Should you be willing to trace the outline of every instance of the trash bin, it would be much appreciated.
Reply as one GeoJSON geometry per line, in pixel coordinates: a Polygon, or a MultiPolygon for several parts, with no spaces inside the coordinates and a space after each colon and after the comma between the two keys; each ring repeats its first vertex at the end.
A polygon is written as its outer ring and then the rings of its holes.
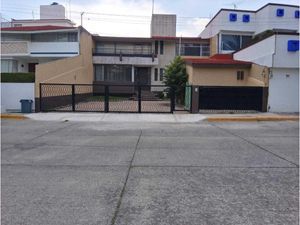
{"type": "Polygon", "coordinates": [[[21,105],[21,112],[24,113],[32,113],[32,106],[33,100],[27,99],[22,99],[21,101],[20,99],[21,105]]]}

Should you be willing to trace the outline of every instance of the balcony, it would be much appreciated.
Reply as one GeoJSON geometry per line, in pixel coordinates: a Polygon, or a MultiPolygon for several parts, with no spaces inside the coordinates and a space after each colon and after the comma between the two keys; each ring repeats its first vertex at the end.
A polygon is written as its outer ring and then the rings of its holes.
{"type": "Polygon", "coordinates": [[[39,42],[19,41],[2,41],[1,44],[1,55],[8,56],[20,56],[43,57],[67,57],[74,56],[79,54],[79,46],[77,42],[39,42]]]}
{"type": "Polygon", "coordinates": [[[116,64],[143,65],[147,65],[151,66],[154,65],[158,65],[158,61],[157,57],[152,51],[152,50],[151,46],[141,46],[133,47],[129,46],[124,48],[114,47],[98,47],[94,49],[93,50],[93,63],[100,64],[116,64]]]}
{"type": "Polygon", "coordinates": [[[29,55],[28,46],[28,42],[26,41],[4,41],[6,42],[1,42],[1,55],[29,55]]]}

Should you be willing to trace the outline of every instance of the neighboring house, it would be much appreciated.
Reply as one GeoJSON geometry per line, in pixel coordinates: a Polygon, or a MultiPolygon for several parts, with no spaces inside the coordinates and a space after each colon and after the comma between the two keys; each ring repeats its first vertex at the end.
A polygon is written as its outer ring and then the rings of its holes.
{"type": "Polygon", "coordinates": [[[228,54],[218,54],[206,59],[185,58],[187,66],[188,80],[189,84],[200,88],[194,93],[193,104],[193,111],[196,112],[200,110],[222,110],[226,109],[231,110],[248,110],[267,111],[267,100],[268,78],[269,71],[267,67],[261,66],[250,62],[233,59],[232,55],[228,54]]]}
{"type": "Polygon", "coordinates": [[[269,83],[268,110],[272,112],[299,112],[299,33],[281,32],[275,32],[270,33],[257,42],[243,49],[234,53],[234,59],[250,61],[270,68],[269,83]]]}
{"type": "Polygon", "coordinates": [[[79,54],[79,29],[75,27],[70,27],[52,26],[49,25],[45,26],[33,26],[15,27],[1,28],[1,72],[35,72],[35,66],[40,63],[48,62],[62,58],[75,56],[79,54]]]}
{"type": "Polygon", "coordinates": [[[1,28],[1,72],[35,72],[35,65],[55,60],[66,57],[71,57],[79,54],[79,29],[73,26],[76,24],[65,18],[65,10],[64,6],[53,3],[50,5],[40,5],[40,19],[34,20],[16,20],[12,19],[10,23],[10,27],[5,26],[1,28]]]}
{"type": "MultiPolygon", "coordinates": [[[[224,54],[234,54],[227,56],[239,61],[245,61],[253,63],[251,68],[260,66],[269,68],[268,72],[264,68],[262,73],[256,70],[255,71],[254,77],[259,78],[263,74],[264,79],[269,79],[269,89],[267,94],[265,89],[257,92],[257,96],[263,95],[263,106],[262,111],[281,112],[299,112],[299,10],[299,6],[282,4],[277,4],[269,3],[255,11],[244,10],[222,9],[214,16],[200,35],[201,37],[210,39],[210,44],[211,54],[223,53],[224,54]],[[266,105],[266,97],[268,101],[266,105]]],[[[206,66],[203,66],[201,59],[197,64],[191,64],[193,69],[188,70],[190,76],[194,76],[196,70],[196,77],[202,81],[190,79],[190,84],[208,86],[206,85],[222,87],[227,86],[249,86],[250,82],[246,82],[237,81],[238,76],[235,71],[231,71],[231,77],[237,77],[231,80],[230,84],[227,74],[228,68],[226,73],[222,75],[220,73],[221,66],[215,62],[215,67],[208,72],[206,66]],[[219,79],[213,79],[215,76],[211,74],[219,74],[219,79]],[[211,82],[208,85],[204,80],[211,82]],[[212,75],[208,77],[204,73],[212,75]]],[[[240,109],[238,96],[243,96],[248,99],[241,91],[237,97],[231,99],[233,105],[240,109]]],[[[219,107],[223,103],[216,100],[215,103],[205,105],[206,108],[213,107],[211,108],[219,107]]],[[[206,96],[215,96],[216,89],[210,89],[210,93],[206,91],[206,96]]],[[[232,91],[227,88],[223,93],[224,97],[232,91]]],[[[228,62],[226,66],[232,68],[232,63],[228,62]]],[[[249,101],[244,100],[245,108],[249,101]]],[[[267,87],[267,85],[259,84],[260,87],[267,87]]],[[[246,72],[245,77],[247,81],[247,74],[252,72],[246,72]]],[[[218,91],[219,99],[223,98],[218,91]]],[[[251,98],[250,92],[247,97],[251,98]]],[[[213,56],[210,60],[215,60],[213,56]]],[[[199,106],[201,109],[201,100],[199,106]]]]}
{"type": "Polygon", "coordinates": [[[93,36],[94,46],[93,52],[94,76],[94,83],[101,84],[123,84],[162,85],[164,69],[176,55],[200,57],[208,57],[210,53],[209,46],[209,41],[201,38],[195,37],[191,38],[185,37],[176,37],[176,15],[161,15],[155,14],[152,16],[151,29],[151,38],[123,37],[111,37],[93,36]]]}
{"type": "Polygon", "coordinates": [[[299,31],[299,6],[293,5],[279,4],[269,3],[255,11],[246,10],[220,9],[218,13],[214,16],[200,35],[201,38],[209,38],[211,47],[211,55],[219,53],[231,53],[245,47],[251,40],[253,36],[265,31],[274,29],[281,30],[288,30],[296,32],[299,31]]]}
{"type": "Polygon", "coordinates": [[[30,19],[20,20],[12,19],[11,22],[7,23],[7,22],[2,24],[5,25],[1,27],[14,27],[35,26],[45,26],[50,25],[55,26],[74,27],[75,23],[70,20],[65,18],[65,7],[54,2],[50,5],[41,5],[40,8],[40,19],[30,19]]]}

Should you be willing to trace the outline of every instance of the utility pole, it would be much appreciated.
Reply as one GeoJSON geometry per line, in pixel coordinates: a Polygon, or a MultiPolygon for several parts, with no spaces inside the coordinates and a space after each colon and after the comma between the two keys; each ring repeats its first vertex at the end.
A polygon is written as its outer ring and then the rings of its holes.
{"type": "Polygon", "coordinates": [[[81,19],[81,27],[83,24],[83,16],[84,12],[82,12],[80,13],[81,19]]]}

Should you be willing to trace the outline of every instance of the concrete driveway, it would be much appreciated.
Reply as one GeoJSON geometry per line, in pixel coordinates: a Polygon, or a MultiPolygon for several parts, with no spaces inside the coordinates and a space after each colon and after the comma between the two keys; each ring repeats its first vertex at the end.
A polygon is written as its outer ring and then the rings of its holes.
{"type": "Polygon", "coordinates": [[[228,225],[269,225],[298,224],[298,196],[299,190],[298,181],[299,157],[298,122],[210,123],[206,122],[192,123],[130,123],[108,122],[63,122],[26,120],[20,121],[2,119],[2,225],[44,225],[63,224],[144,225],[228,225]]]}

